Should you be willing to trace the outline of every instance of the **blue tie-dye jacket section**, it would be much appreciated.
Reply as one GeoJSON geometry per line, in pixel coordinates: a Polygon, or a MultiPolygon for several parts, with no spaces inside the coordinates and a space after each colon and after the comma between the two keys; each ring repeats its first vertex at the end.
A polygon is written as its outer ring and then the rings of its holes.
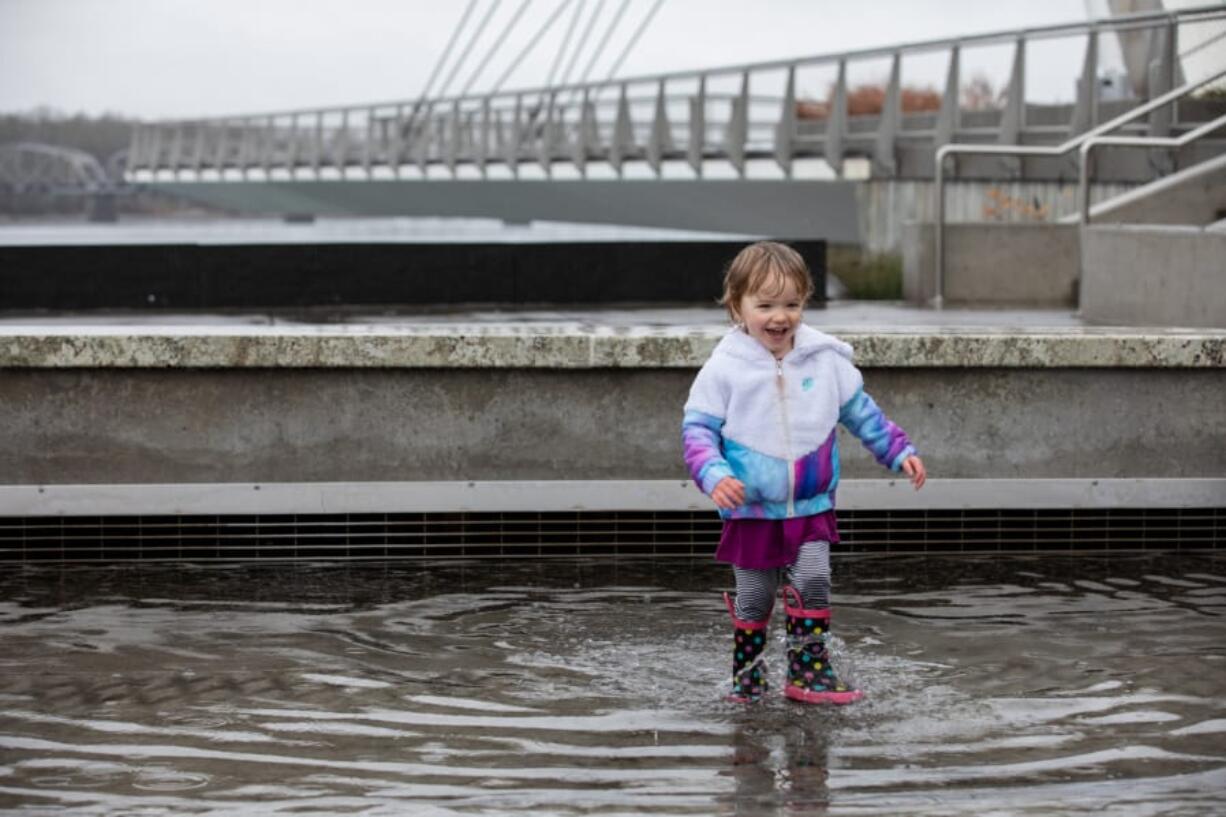
{"type": "Polygon", "coordinates": [[[857,437],[880,464],[897,472],[906,458],[916,452],[903,430],[887,418],[871,397],[861,387],[849,400],[840,407],[839,421],[857,437]]]}
{"type": "MultiPolygon", "coordinates": [[[[840,473],[837,437],[833,430],[821,446],[793,461],[767,455],[721,435],[724,419],[700,411],[688,410],[683,416],[682,435],[686,464],[696,484],[708,495],[723,478],[733,476],[745,484],[745,503],[733,510],[719,509],[722,518],[780,519],[789,517],[789,468],[792,472],[791,516],[810,516],[832,509],[840,473]]],[[[861,388],[840,408],[839,421],[859,438],[880,464],[895,471],[915,450],[903,430],[887,418],[870,396],[861,388]]]]}

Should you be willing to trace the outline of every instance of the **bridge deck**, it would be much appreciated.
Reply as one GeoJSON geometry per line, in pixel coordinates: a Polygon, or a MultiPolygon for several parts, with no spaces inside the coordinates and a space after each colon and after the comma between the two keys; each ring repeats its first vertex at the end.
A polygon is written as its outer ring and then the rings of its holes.
{"type": "MultiPolygon", "coordinates": [[[[399,175],[407,168],[444,168],[457,175],[461,167],[483,176],[495,164],[518,177],[519,167],[537,164],[548,175],[561,163],[586,176],[588,164],[607,162],[620,177],[627,162],[644,162],[659,177],[667,160],[687,164],[701,178],[706,159],[724,159],[743,177],[750,158],[772,158],[790,178],[795,159],[820,158],[841,175],[845,158],[867,158],[876,177],[930,177],[935,150],[952,142],[986,142],[1007,145],[1062,142],[1110,120],[1141,100],[1101,98],[1099,40],[1104,34],[1144,31],[1148,40],[1146,96],[1153,99],[1181,84],[1179,37],[1220,25],[1226,14],[1220,5],[918,42],[745,65],[545,87],[188,121],[146,123],[134,129],[127,168],[131,180],[245,181],[251,176],[323,179],[326,172],[370,178],[377,168],[399,175]],[[1065,41],[1084,57],[1063,66],[1077,93],[1072,105],[1041,104],[1026,97],[1027,56],[1041,40],[1065,41]],[[961,59],[965,50],[1011,43],[1013,56],[1000,110],[991,104],[964,109],[961,59]],[[922,107],[903,101],[913,77],[902,65],[917,57],[943,57],[947,63],[943,95],[922,107]],[[848,71],[888,58],[890,68],[880,104],[868,112],[851,103],[848,71]],[[806,98],[807,88],[831,88],[826,99],[806,98]]],[[[1193,99],[1173,112],[1160,108],[1147,117],[1111,126],[1139,127],[1151,135],[1167,134],[1197,117],[1193,99]]],[[[1067,170],[1060,162],[1009,164],[1005,173],[1057,179],[1067,170]]],[[[981,174],[984,164],[967,161],[963,170],[981,174]]],[[[990,162],[988,173],[997,178],[1000,162],[990,162]]]]}

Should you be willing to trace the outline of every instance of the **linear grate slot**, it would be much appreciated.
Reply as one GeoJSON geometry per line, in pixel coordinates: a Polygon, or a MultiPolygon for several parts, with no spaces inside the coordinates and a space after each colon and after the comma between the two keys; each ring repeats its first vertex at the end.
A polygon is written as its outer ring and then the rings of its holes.
{"type": "MultiPolygon", "coordinates": [[[[232,561],[467,557],[492,555],[534,558],[587,555],[664,556],[711,556],[722,525],[711,512],[605,512],[483,512],[214,516],[36,517],[0,519],[0,562],[232,561]]],[[[1221,548],[1226,537],[1226,508],[1152,509],[1116,509],[924,511],[840,511],[841,553],[994,552],[1221,548]]]]}

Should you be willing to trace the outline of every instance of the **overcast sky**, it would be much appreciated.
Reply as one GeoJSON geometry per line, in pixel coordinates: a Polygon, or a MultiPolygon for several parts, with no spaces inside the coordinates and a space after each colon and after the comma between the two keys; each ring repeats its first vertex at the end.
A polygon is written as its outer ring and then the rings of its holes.
{"type": "MultiPolygon", "coordinates": [[[[314,106],[412,99],[421,92],[469,0],[85,0],[0,0],[0,112],[26,111],[43,105],[67,112],[113,112],[147,119],[262,112],[314,106]]],[[[1087,19],[1088,8],[1105,9],[1105,0],[857,0],[666,0],[617,74],[621,76],[766,60],[955,35],[1087,19]]],[[[1070,98],[1082,46],[1073,43],[1035,53],[1028,62],[1029,99],[1070,98]]],[[[473,85],[474,91],[489,88],[562,0],[530,0],[525,15],[473,85]]],[[[503,88],[541,85],[557,57],[576,0],[572,0],[552,30],[503,88]]],[[[456,74],[449,90],[459,91],[525,0],[501,0],[473,53],[456,74]]],[[[623,0],[585,0],[572,42],[577,42],[592,12],[599,8],[588,44],[576,60],[570,78],[578,79],[623,0]]],[[[631,0],[602,57],[592,67],[591,78],[603,78],[655,0],[631,0]]],[[[979,68],[1000,76],[1008,67],[1007,47],[964,56],[964,77],[979,68]]],[[[937,57],[904,65],[905,80],[940,83],[945,62],[937,57]]],[[[883,79],[885,65],[865,65],[852,81],[883,79]]],[[[479,0],[465,33],[472,34],[493,0],[479,0]]],[[[809,93],[822,91],[826,80],[815,76],[801,82],[809,93]]],[[[447,64],[436,83],[436,91],[451,68],[447,64]]]]}

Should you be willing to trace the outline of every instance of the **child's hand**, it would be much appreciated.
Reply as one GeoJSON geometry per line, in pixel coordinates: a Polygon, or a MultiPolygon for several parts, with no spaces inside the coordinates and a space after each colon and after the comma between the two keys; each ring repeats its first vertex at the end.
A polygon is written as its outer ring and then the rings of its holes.
{"type": "Polygon", "coordinates": [[[920,458],[913,455],[904,460],[901,466],[901,470],[906,473],[913,485],[915,490],[922,488],[926,481],[926,470],[920,458]]]}
{"type": "Polygon", "coordinates": [[[744,504],[745,497],[744,484],[739,480],[733,477],[724,477],[712,490],[710,495],[720,509],[730,510],[744,504]]]}

